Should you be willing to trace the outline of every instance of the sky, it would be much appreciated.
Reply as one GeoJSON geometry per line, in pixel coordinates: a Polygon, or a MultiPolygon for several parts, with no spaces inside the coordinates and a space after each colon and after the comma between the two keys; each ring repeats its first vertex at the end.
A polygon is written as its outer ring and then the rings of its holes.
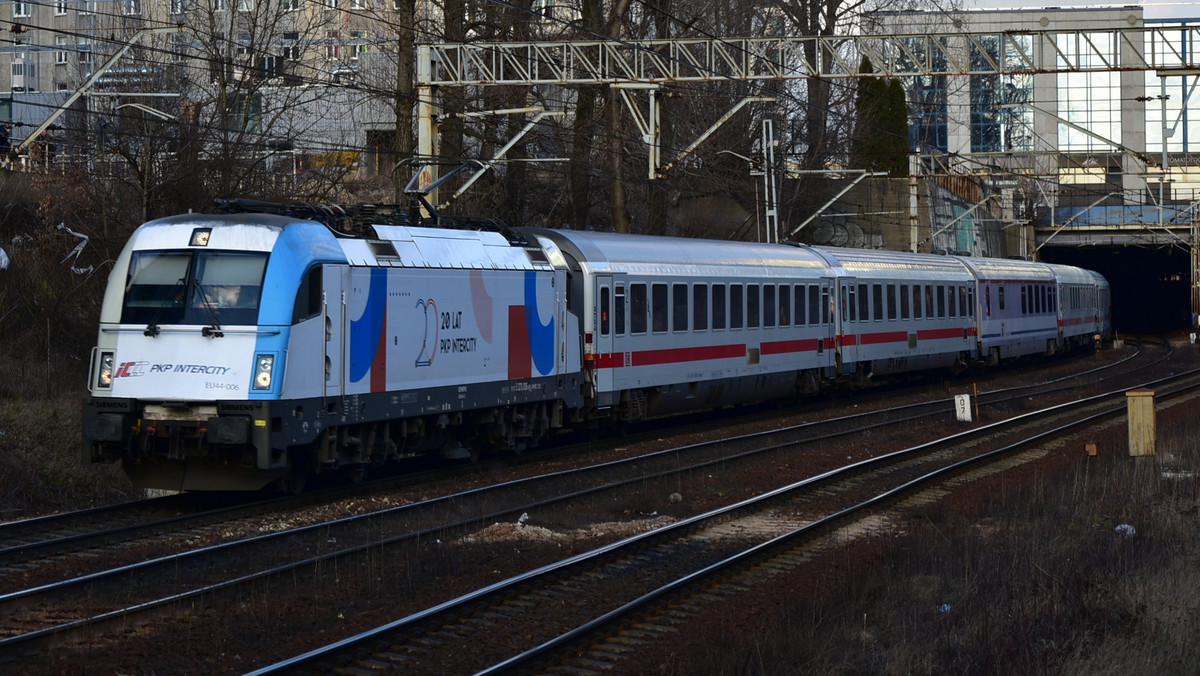
{"type": "Polygon", "coordinates": [[[1130,0],[1123,2],[1096,2],[1092,0],[963,0],[964,7],[970,9],[1022,8],[1055,7],[1100,7],[1123,6],[1142,6],[1144,19],[1177,18],[1200,18],[1200,2],[1181,0],[1130,0]]]}

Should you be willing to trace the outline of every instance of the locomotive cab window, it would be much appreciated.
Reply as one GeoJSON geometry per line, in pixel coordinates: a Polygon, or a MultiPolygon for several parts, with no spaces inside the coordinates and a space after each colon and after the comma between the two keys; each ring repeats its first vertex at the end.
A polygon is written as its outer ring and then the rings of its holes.
{"type": "Polygon", "coordinates": [[[209,325],[214,323],[252,325],[258,322],[258,310],[268,254],[263,252],[200,251],[138,251],[131,256],[121,320],[126,323],[209,325]]]}
{"type": "Polygon", "coordinates": [[[312,268],[306,273],[298,291],[294,307],[292,324],[297,324],[305,320],[322,315],[323,306],[323,294],[322,267],[318,265],[312,268]]]}

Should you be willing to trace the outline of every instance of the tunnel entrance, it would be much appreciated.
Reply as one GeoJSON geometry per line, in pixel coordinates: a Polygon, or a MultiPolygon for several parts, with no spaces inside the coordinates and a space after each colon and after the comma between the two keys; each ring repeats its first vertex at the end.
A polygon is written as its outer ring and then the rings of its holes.
{"type": "Polygon", "coordinates": [[[1113,328],[1119,333],[1158,333],[1187,328],[1191,325],[1190,288],[1190,257],[1188,252],[1177,247],[1161,247],[1157,248],[1088,246],[1084,247],[1044,247],[1041,251],[1042,261],[1076,266],[1099,272],[1107,278],[1112,290],[1113,328]]]}

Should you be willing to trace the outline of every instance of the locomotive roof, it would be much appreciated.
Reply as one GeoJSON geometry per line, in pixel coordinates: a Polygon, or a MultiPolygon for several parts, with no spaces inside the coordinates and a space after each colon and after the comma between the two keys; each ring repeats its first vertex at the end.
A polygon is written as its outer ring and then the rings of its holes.
{"type": "Polygon", "coordinates": [[[531,247],[516,246],[502,234],[489,231],[453,230],[395,225],[373,225],[375,237],[366,239],[343,239],[339,240],[350,264],[391,267],[418,267],[474,269],[543,269],[551,267],[541,250],[531,247]]]}

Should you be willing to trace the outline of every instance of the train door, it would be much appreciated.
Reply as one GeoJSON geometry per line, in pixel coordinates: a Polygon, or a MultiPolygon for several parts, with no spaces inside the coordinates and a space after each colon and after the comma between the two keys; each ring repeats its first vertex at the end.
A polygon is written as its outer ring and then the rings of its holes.
{"type": "MultiPolygon", "coordinates": [[[[595,314],[593,321],[594,350],[593,361],[597,393],[611,392],[613,388],[613,364],[614,336],[616,332],[614,306],[616,299],[616,291],[612,275],[597,275],[595,314]]],[[[620,298],[624,303],[624,295],[622,291],[620,298]]],[[[623,308],[619,314],[623,317],[623,308]]]]}
{"type": "Polygon", "coordinates": [[[842,372],[853,372],[852,364],[858,362],[860,353],[859,344],[863,327],[859,325],[859,304],[866,302],[866,298],[858,298],[857,289],[858,283],[854,277],[843,277],[838,279],[836,315],[834,320],[838,349],[838,367],[845,367],[842,372]]]}
{"type": "Polygon", "coordinates": [[[348,357],[346,339],[346,290],[348,286],[349,267],[329,265],[325,267],[323,298],[324,330],[325,349],[324,354],[324,376],[323,397],[340,397],[343,393],[345,384],[343,376],[348,357]]]}
{"type": "MultiPolygon", "coordinates": [[[[834,298],[835,283],[834,279],[823,279],[820,285],[819,294],[819,315],[809,315],[821,323],[822,330],[818,345],[818,354],[824,366],[836,365],[836,311],[836,302],[834,298]]],[[[817,300],[818,296],[811,295],[810,302],[817,300]]]]}

